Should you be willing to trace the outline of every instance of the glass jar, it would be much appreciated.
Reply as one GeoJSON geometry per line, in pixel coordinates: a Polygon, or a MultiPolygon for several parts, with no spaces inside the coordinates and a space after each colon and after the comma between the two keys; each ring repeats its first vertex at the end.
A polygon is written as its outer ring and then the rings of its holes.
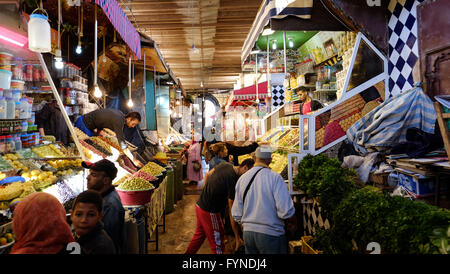
{"type": "Polygon", "coordinates": [[[6,143],[5,141],[6,147],[5,151],[8,153],[16,151],[15,150],[15,143],[11,135],[7,135],[6,138],[6,143]]]}
{"type": "Polygon", "coordinates": [[[27,99],[26,98],[22,98],[21,100],[20,98],[20,110],[19,119],[24,119],[28,118],[29,114],[29,104],[27,99]]]}
{"type": "Polygon", "coordinates": [[[0,153],[5,153],[6,151],[5,136],[0,136],[0,153]]]}
{"type": "Polygon", "coordinates": [[[6,119],[15,119],[15,102],[12,98],[8,97],[6,97],[7,107],[6,115],[6,119]]]}
{"type": "Polygon", "coordinates": [[[23,132],[27,132],[28,128],[28,122],[27,121],[23,121],[21,125],[22,126],[21,131],[23,132]]]}
{"type": "Polygon", "coordinates": [[[0,119],[6,119],[7,106],[6,99],[5,97],[0,97],[0,119]]]}
{"type": "Polygon", "coordinates": [[[22,149],[22,143],[20,137],[20,135],[19,134],[15,134],[14,138],[15,146],[15,150],[17,151],[22,149]]]}
{"type": "Polygon", "coordinates": [[[15,102],[15,110],[14,114],[15,113],[14,117],[15,119],[19,119],[21,111],[21,106],[20,102],[15,102]]]}

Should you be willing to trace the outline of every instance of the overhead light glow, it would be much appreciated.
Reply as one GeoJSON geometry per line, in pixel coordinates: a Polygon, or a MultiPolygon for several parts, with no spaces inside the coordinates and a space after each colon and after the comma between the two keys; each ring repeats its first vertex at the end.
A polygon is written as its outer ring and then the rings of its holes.
{"type": "Polygon", "coordinates": [[[28,42],[28,38],[26,37],[11,31],[5,28],[1,27],[0,28],[0,39],[4,40],[15,45],[22,47],[28,42]]]}
{"type": "Polygon", "coordinates": [[[272,49],[274,50],[278,49],[277,48],[276,40],[272,40],[272,49]]]}
{"type": "Polygon", "coordinates": [[[82,52],[82,48],[80,44],[76,47],[76,52],[79,56],[82,52]]]}
{"type": "Polygon", "coordinates": [[[103,94],[102,93],[99,87],[97,86],[95,86],[94,89],[94,97],[98,98],[102,97],[103,94]]]}
{"type": "Polygon", "coordinates": [[[129,98],[127,105],[129,108],[133,107],[134,105],[133,101],[130,99],[129,98]]]}
{"type": "Polygon", "coordinates": [[[292,39],[293,38],[289,38],[289,40],[288,44],[289,48],[293,48],[294,47],[294,43],[292,39]]]}
{"type": "Polygon", "coordinates": [[[55,56],[55,68],[58,69],[62,69],[64,68],[64,64],[62,60],[61,54],[61,50],[60,49],[56,49],[55,56]]]}

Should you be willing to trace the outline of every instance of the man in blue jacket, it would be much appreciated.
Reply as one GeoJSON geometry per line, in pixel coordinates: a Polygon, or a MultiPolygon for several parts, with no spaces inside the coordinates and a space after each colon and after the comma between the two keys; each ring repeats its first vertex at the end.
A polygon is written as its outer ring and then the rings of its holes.
{"type": "Polygon", "coordinates": [[[118,195],[112,182],[117,175],[117,169],[113,163],[106,158],[95,163],[86,162],[82,162],[82,166],[85,168],[90,169],[90,173],[87,177],[87,188],[90,190],[95,190],[101,193],[103,200],[103,216],[102,220],[105,230],[113,241],[119,254],[124,252],[125,235],[124,224],[124,219],[125,211],[118,195]]]}

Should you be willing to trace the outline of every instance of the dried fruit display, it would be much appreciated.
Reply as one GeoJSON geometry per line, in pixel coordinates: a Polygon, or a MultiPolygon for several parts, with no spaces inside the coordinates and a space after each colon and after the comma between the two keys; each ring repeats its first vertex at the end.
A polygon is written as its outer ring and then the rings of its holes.
{"type": "Polygon", "coordinates": [[[74,127],[75,131],[76,134],[78,139],[80,140],[84,140],[89,138],[89,136],[82,131],[76,127],[74,127]]]}
{"type": "Polygon", "coordinates": [[[114,186],[118,186],[119,185],[129,178],[131,176],[129,175],[125,175],[117,181],[113,183],[114,186]]]}
{"type": "Polygon", "coordinates": [[[103,147],[99,145],[96,141],[92,140],[92,138],[89,139],[84,140],[84,142],[88,144],[92,147],[95,148],[96,151],[93,151],[95,154],[97,150],[98,151],[102,153],[100,155],[112,156],[112,153],[103,147]]]}
{"type": "Polygon", "coordinates": [[[293,140],[297,142],[298,142],[299,136],[299,129],[297,128],[293,128],[295,129],[290,130],[288,134],[287,134],[282,138],[279,141],[279,146],[288,146],[293,140]]]}
{"type": "Polygon", "coordinates": [[[364,106],[361,113],[363,117],[364,116],[370,112],[371,111],[378,106],[379,106],[380,103],[378,101],[374,100],[369,102],[364,106]]]}
{"type": "Polygon", "coordinates": [[[80,144],[88,150],[96,154],[101,156],[102,158],[106,158],[107,156],[102,152],[98,150],[94,147],[86,142],[86,140],[89,140],[87,139],[85,140],[80,140],[80,144]]]}
{"type": "Polygon", "coordinates": [[[134,191],[145,190],[154,189],[154,187],[151,183],[144,179],[140,178],[131,178],[122,183],[116,188],[120,190],[130,191],[134,191]]]}
{"type": "Polygon", "coordinates": [[[274,153],[272,155],[272,161],[270,165],[269,166],[272,170],[278,173],[281,173],[284,169],[288,163],[288,158],[286,154],[274,153]]]}
{"type": "Polygon", "coordinates": [[[323,127],[316,131],[315,136],[315,148],[318,149],[322,147],[323,146],[324,136],[325,128],[323,127]]]}
{"type": "Polygon", "coordinates": [[[345,132],[356,122],[360,119],[361,119],[362,116],[360,112],[358,112],[349,117],[344,120],[341,120],[339,123],[339,124],[345,132]]]}
{"type": "Polygon", "coordinates": [[[152,181],[156,181],[157,179],[156,177],[141,170],[133,174],[130,178],[139,178],[144,179],[150,182],[152,181]]]}
{"type": "Polygon", "coordinates": [[[141,167],[141,171],[143,171],[154,176],[158,176],[162,174],[165,170],[164,168],[153,162],[148,162],[142,169],[141,167]]]}

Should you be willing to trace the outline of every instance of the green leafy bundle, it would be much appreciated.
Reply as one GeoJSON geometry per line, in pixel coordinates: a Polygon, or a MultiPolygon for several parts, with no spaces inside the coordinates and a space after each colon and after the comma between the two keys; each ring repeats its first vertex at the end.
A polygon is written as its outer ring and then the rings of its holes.
{"type": "Polygon", "coordinates": [[[315,235],[315,247],[320,249],[327,253],[362,253],[369,242],[378,242],[383,252],[394,254],[416,254],[439,253],[437,245],[430,245],[431,237],[434,229],[450,225],[450,211],[426,204],[422,202],[416,202],[398,196],[392,197],[382,193],[374,187],[367,187],[355,191],[349,195],[333,210],[331,219],[332,227],[328,230],[322,230],[315,235]],[[352,244],[352,240],[357,244],[357,251],[352,244]]]}
{"type": "Polygon", "coordinates": [[[355,171],[347,168],[342,168],[340,161],[322,154],[315,156],[308,154],[303,158],[298,167],[298,173],[293,183],[303,191],[310,197],[316,197],[318,200],[320,205],[327,215],[331,210],[337,206],[344,197],[356,189],[354,181],[355,179],[355,171]]]}

